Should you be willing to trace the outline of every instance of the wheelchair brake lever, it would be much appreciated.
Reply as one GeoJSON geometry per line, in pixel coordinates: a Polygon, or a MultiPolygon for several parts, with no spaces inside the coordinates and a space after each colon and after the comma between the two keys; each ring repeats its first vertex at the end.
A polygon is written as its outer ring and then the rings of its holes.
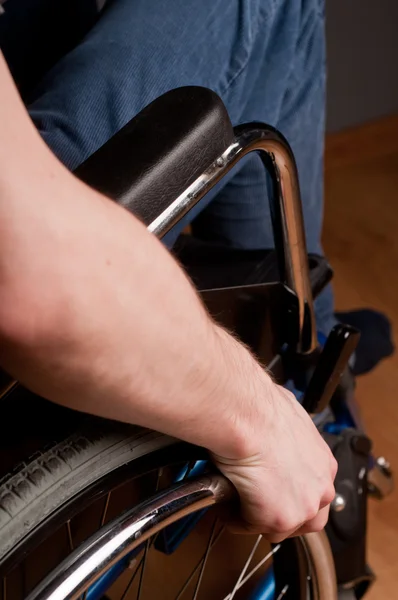
{"type": "Polygon", "coordinates": [[[339,324],[332,329],[320,354],[317,363],[307,387],[304,395],[302,404],[308,413],[322,412],[329,403],[336,389],[345,368],[358,343],[360,335],[359,330],[347,325],[339,324]]]}

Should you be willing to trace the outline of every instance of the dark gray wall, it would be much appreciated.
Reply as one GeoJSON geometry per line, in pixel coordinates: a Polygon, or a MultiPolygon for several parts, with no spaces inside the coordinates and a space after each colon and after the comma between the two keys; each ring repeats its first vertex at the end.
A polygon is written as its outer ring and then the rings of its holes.
{"type": "Polygon", "coordinates": [[[328,112],[327,127],[329,131],[335,131],[345,127],[359,124],[398,111],[398,0],[327,0],[328,85],[328,112]]]}

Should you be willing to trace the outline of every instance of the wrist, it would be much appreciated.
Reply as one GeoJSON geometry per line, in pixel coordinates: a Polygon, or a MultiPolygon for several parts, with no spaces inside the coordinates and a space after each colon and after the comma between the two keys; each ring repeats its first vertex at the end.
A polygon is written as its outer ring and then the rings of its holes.
{"type": "Polygon", "coordinates": [[[273,419],[275,386],[270,376],[246,348],[224,330],[217,326],[216,331],[219,347],[219,353],[224,356],[225,366],[222,370],[218,392],[220,398],[225,400],[222,407],[218,432],[209,449],[213,454],[231,460],[244,460],[255,455],[262,443],[266,428],[270,427],[273,419]]]}

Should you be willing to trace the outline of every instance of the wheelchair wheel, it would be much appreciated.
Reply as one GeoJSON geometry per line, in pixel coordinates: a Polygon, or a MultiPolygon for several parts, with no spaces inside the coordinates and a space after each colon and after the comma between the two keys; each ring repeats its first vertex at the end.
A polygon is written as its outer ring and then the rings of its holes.
{"type": "Polygon", "coordinates": [[[83,430],[35,455],[0,481],[0,575],[2,579],[1,600],[131,600],[135,599],[184,600],[189,599],[234,600],[336,600],[337,596],[332,558],[325,534],[313,534],[289,540],[272,547],[260,536],[232,535],[224,526],[223,515],[231,505],[231,486],[223,477],[209,470],[206,456],[202,450],[149,430],[100,421],[94,420],[83,430]]]}

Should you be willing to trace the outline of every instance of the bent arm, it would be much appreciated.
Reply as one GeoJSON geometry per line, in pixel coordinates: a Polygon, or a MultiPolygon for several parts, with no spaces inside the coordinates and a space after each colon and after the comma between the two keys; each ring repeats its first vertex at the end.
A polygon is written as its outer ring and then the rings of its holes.
{"type": "Polygon", "coordinates": [[[290,393],[276,386],[243,346],[214,324],[205,311],[188,279],[158,240],[152,236],[138,220],[122,208],[77,180],[52,155],[33,127],[0,56],[0,310],[0,364],[27,387],[52,400],[77,409],[155,429],[209,449],[219,468],[237,487],[241,500],[241,513],[251,532],[266,533],[275,543],[288,535],[318,530],[326,524],[328,508],[334,494],[333,482],[337,464],[305,411],[290,393]]]}
{"type": "Polygon", "coordinates": [[[17,93],[3,59],[0,64],[1,109],[0,114],[0,343],[0,362],[7,371],[34,391],[54,401],[88,412],[149,427],[206,447],[217,454],[234,458],[250,453],[251,432],[260,412],[269,410],[273,384],[246,349],[212,322],[184,273],[157,239],[131,214],[78,180],[63,167],[48,149],[34,128],[17,93]]]}

